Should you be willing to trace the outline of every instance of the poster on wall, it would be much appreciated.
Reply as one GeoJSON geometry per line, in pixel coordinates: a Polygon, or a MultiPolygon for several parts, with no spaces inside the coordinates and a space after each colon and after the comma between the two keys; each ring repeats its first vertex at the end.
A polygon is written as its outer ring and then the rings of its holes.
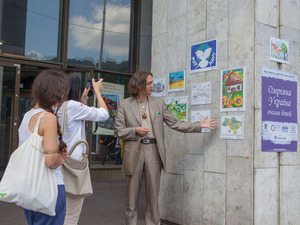
{"type": "Polygon", "coordinates": [[[168,109],[170,110],[174,117],[178,120],[182,120],[187,121],[188,102],[188,96],[182,96],[178,97],[174,97],[166,98],[164,99],[168,109]]]}
{"type": "Polygon", "coordinates": [[[262,70],[262,144],[261,148],[263,152],[297,152],[297,75],[289,72],[263,67],[262,70]]]}
{"type": "Polygon", "coordinates": [[[215,39],[216,40],[212,40],[191,45],[190,56],[190,73],[194,73],[207,71],[216,69],[217,67],[217,40],[215,39]]]}
{"type": "MultiPolygon", "coordinates": [[[[93,124],[92,128],[94,133],[92,134],[107,135],[114,135],[114,128],[113,123],[114,125],[114,119],[119,102],[124,99],[124,85],[103,82],[103,89],[101,92],[103,98],[106,105],[108,109],[109,114],[109,118],[105,121],[97,122],[93,122],[93,124]]],[[[94,97],[94,105],[96,108],[96,104],[97,100],[96,97],[94,97]]]]}
{"type": "Polygon", "coordinates": [[[220,127],[220,138],[223,139],[244,139],[244,116],[242,115],[230,115],[226,116],[221,116],[220,127]]]}
{"type": "Polygon", "coordinates": [[[185,90],[185,71],[183,70],[181,71],[173,72],[168,74],[169,85],[169,89],[168,92],[172,92],[183,91],[185,90]]]}
{"type": "MultiPolygon", "coordinates": [[[[211,110],[201,110],[197,111],[191,111],[191,122],[197,122],[202,120],[207,116],[208,116],[207,120],[211,119],[211,110]]],[[[202,128],[201,132],[211,132],[209,128],[202,128]]]]}
{"type": "Polygon", "coordinates": [[[221,112],[232,111],[245,111],[245,103],[246,97],[245,92],[246,86],[245,77],[246,71],[245,67],[241,67],[237,68],[231,69],[221,71],[221,79],[220,104],[220,110],[221,112]]]}
{"type": "Polygon", "coordinates": [[[274,37],[270,37],[270,60],[273,61],[289,64],[289,42],[281,39],[278,39],[274,37]]]}
{"type": "Polygon", "coordinates": [[[210,82],[195,83],[191,85],[191,93],[192,97],[191,101],[191,105],[209,104],[211,103],[211,82],[209,81],[210,82]]]}
{"type": "Polygon", "coordinates": [[[153,79],[153,86],[155,87],[153,87],[151,95],[156,97],[160,97],[165,96],[166,84],[166,79],[164,78],[157,78],[153,79]]]}

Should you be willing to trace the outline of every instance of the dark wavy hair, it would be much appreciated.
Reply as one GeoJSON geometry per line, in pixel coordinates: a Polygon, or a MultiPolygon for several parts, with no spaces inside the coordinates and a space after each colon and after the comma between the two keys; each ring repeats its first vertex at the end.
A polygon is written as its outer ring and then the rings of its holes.
{"type": "Polygon", "coordinates": [[[146,86],[146,80],[149,75],[151,75],[153,78],[153,74],[151,72],[143,71],[137,71],[132,75],[128,85],[128,92],[133,96],[137,96],[139,94],[139,90],[141,90],[137,87],[141,86],[144,90],[146,86]]]}
{"type": "Polygon", "coordinates": [[[66,76],[69,81],[70,85],[70,89],[69,93],[67,97],[68,100],[71,100],[80,101],[80,79],[78,75],[74,72],[69,70],[65,70],[64,72],[66,76]]]}
{"type": "MultiPolygon", "coordinates": [[[[51,69],[45,70],[40,73],[36,78],[33,83],[32,90],[32,95],[34,99],[34,104],[38,103],[39,107],[43,108],[46,111],[52,113],[56,115],[57,109],[54,113],[53,106],[59,108],[66,99],[69,92],[69,82],[63,72],[58,70],[51,69]]],[[[66,144],[62,140],[62,134],[60,130],[60,126],[57,121],[57,133],[59,137],[59,151],[65,150],[63,149],[66,148],[66,144]]]]}

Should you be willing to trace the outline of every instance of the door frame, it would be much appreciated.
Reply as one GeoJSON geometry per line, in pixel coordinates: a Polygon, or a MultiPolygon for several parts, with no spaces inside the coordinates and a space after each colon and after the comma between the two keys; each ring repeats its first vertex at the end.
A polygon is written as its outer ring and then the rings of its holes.
{"type": "Polygon", "coordinates": [[[17,128],[18,123],[18,119],[19,101],[19,96],[20,92],[19,88],[20,84],[20,64],[16,64],[7,62],[0,62],[0,66],[3,67],[5,67],[14,68],[16,72],[15,73],[15,87],[12,105],[13,113],[11,116],[12,119],[9,125],[10,127],[11,125],[9,137],[9,156],[10,156],[14,149],[17,147],[18,143],[18,136],[17,132],[18,126],[17,128]]]}
{"type": "Polygon", "coordinates": [[[7,57],[0,57],[0,66],[12,68],[15,68],[16,71],[15,76],[15,87],[13,99],[13,104],[12,109],[13,111],[12,118],[10,126],[11,126],[10,130],[9,153],[9,158],[12,153],[18,146],[18,122],[19,113],[20,91],[20,83],[21,79],[22,65],[29,66],[33,66],[40,67],[46,69],[62,69],[62,65],[55,64],[49,63],[45,63],[30,61],[22,59],[19,59],[7,57]]]}

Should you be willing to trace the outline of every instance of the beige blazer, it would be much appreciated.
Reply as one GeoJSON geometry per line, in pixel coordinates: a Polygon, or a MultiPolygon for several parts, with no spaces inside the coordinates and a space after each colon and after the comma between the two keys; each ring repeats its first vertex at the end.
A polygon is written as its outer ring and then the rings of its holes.
{"type": "MultiPolygon", "coordinates": [[[[142,121],[138,107],[136,97],[130,97],[121,101],[118,107],[115,118],[114,125],[114,131],[115,137],[120,138],[124,140],[123,161],[122,168],[123,172],[127,175],[132,175],[135,168],[138,157],[138,152],[140,148],[140,143],[141,137],[137,135],[135,131],[136,127],[141,127],[142,121]]],[[[181,132],[190,133],[194,133],[201,132],[201,128],[199,123],[191,123],[183,121],[177,121],[172,114],[167,108],[165,103],[163,99],[155,97],[148,96],[148,104],[150,112],[150,117],[152,122],[153,130],[156,139],[158,150],[163,164],[163,168],[165,171],[166,161],[166,154],[164,142],[164,123],[173,129],[181,132]]]]}

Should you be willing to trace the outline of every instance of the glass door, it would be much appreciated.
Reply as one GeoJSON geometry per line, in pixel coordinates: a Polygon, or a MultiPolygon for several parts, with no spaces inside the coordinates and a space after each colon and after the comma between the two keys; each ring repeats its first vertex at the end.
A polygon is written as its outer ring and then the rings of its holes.
{"type": "Polygon", "coordinates": [[[9,157],[13,150],[17,147],[18,143],[17,130],[18,126],[18,113],[17,115],[19,104],[19,92],[20,70],[20,64],[1,63],[0,68],[0,130],[0,174],[5,169],[8,162],[9,157]]]}
{"type": "MultiPolygon", "coordinates": [[[[0,62],[0,132],[0,179],[6,167],[10,156],[14,150],[18,147],[18,129],[25,113],[33,106],[32,104],[31,87],[34,80],[41,71],[48,68],[47,65],[22,64],[16,64],[9,62],[0,62]]],[[[60,69],[60,66],[52,66],[53,69],[60,69]]]]}

